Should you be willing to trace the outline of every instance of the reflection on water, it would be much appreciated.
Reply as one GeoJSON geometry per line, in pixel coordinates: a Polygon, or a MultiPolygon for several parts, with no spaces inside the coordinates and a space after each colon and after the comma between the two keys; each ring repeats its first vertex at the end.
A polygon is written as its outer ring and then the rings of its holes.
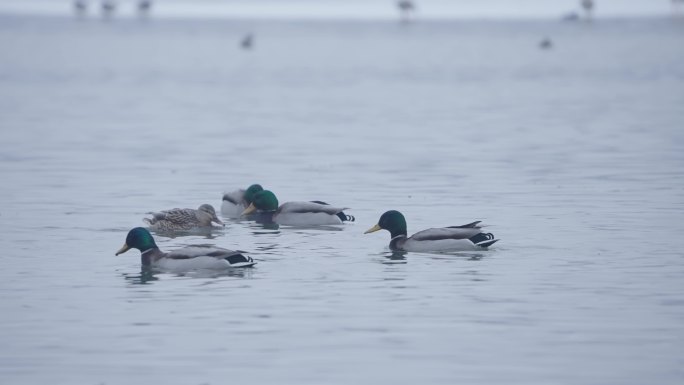
{"type": "Polygon", "coordinates": [[[257,267],[246,267],[244,268],[233,268],[222,270],[197,270],[176,274],[176,276],[198,278],[212,278],[212,279],[224,277],[247,278],[252,278],[254,269],[257,267]]]}
{"type": "Polygon", "coordinates": [[[180,237],[195,236],[200,236],[206,239],[214,239],[217,237],[222,235],[225,231],[224,229],[215,227],[213,228],[206,227],[204,228],[198,228],[190,230],[174,231],[150,230],[152,234],[172,239],[180,237]]]}
{"type": "Polygon", "coordinates": [[[164,276],[186,277],[195,278],[215,279],[224,277],[245,278],[252,278],[254,267],[242,268],[238,268],[218,270],[210,270],[206,269],[202,270],[196,270],[173,274],[157,270],[152,267],[141,266],[141,271],[137,273],[123,273],[122,275],[126,281],[134,285],[142,285],[152,283],[160,280],[164,276]]]}
{"type": "Polygon", "coordinates": [[[155,276],[155,273],[150,267],[142,266],[140,273],[123,273],[122,275],[126,281],[130,283],[135,285],[144,284],[150,283],[159,279],[159,278],[155,276]]]}
{"type": "Polygon", "coordinates": [[[381,263],[406,263],[411,259],[420,261],[422,259],[427,258],[437,260],[447,260],[456,258],[471,261],[479,261],[487,256],[487,252],[465,252],[443,253],[414,253],[403,251],[388,251],[381,254],[385,259],[381,263]]]}
{"type": "Polygon", "coordinates": [[[406,256],[409,252],[401,251],[392,251],[387,253],[383,253],[383,257],[387,259],[381,262],[385,264],[398,263],[406,263],[406,256]]]}
{"type": "MultiPolygon", "coordinates": [[[[276,223],[273,222],[269,223],[258,223],[256,222],[250,227],[255,228],[259,228],[267,230],[278,230],[280,226],[276,223]]],[[[260,234],[270,234],[271,232],[266,233],[264,232],[257,231],[253,231],[253,234],[257,235],[260,234]]]]}
{"type": "Polygon", "coordinates": [[[307,226],[286,226],[280,226],[284,229],[289,229],[297,234],[308,234],[312,231],[328,231],[332,232],[341,231],[345,230],[346,225],[329,225],[307,226]]]}

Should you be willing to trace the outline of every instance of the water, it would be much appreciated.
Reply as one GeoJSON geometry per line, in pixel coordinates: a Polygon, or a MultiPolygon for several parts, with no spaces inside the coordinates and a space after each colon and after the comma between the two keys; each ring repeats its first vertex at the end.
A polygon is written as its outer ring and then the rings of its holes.
{"type": "Polygon", "coordinates": [[[0,383],[111,384],[158,382],[173,384],[267,383],[596,384],[675,384],[684,381],[684,312],[682,239],[684,204],[684,66],[683,24],[663,19],[601,22],[591,25],[544,22],[432,22],[403,26],[389,22],[241,21],[169,20],[96,22],[56,18],[3,17],[0,23],[1,231],[0,383]],[[138,252],[113,255],[147,211],[212,203],[218,209],[222,190],[244,187],[256,181],[275,191],[282,201],[319,199],[350,208],[357,221],[340,229],[264,229],[249,223],[231,222],[210,236],[156,237],[163,251],[198,242],[247,250],[259,263],[255,269],[214,275],[141,274],[138,252]],[[410,233],[429,227],[483,220],[501,241],[491,251],[453,255],[409,254],[398,260],[387,251],[388,233],[361,234],[388,208],[405,213],[410,233]],[[246,32],[255,32],[255,49],[247,53],[237,47],[246,32]],[[540,51],[536,44],[547,35],[555,42],[552,51],[540,51]]]}

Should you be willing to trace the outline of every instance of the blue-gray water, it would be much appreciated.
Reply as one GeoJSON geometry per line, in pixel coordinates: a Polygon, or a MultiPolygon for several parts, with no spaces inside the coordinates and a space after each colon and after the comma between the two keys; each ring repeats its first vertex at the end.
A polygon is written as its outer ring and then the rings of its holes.
{"type": "Polygon", "coordinates": [[[364,384],[678,384],[684,382],[684,240],[684,24],[664,19],[567,24],[548,22],[431,22],[404,26],[388,22],[113,21],[2,17],[0,21],[0,248],[0,331],[0,382],[4,384],[221,384],[225,383],[364,384]],[[211,237],[156,238],[162,250],[201,242],[247,250],[259,263],[255,269],[217,276],[142,275],[137,251],[114,257],[130,228],[140,225],[146,211],[210,203],[219,208],[222,190],[246,186],[258,181],[276,192],[282,201],[318,199],[349,207],[358,220],[339,231],[303,229],[264,230],[248,223],[230,222],[211,237]],[[491,251],[456,255],[407,254],[404,260],[390,259],[387,232],[362,235],[389,208],[405,213],[410,231],[483,220],[501,241],[491,251]],[[256,33],[255,48],[247,53],[237,43],[247,31],[256,33]],[[536,46],[544,36],[552,37],[554,48],[544,52],[536,46]]]}

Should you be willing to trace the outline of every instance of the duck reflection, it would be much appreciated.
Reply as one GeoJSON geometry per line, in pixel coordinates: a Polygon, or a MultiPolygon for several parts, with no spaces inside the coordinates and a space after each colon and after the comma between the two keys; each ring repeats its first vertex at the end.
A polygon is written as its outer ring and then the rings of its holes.
{"type": "Polygon", "coordinates": [[[160,279],[154,275],[157,274],[148,266],[142,266],[140,273],[123,273],[122,275],[127,282],[133,285],[142,285],[151,283],[160,279]]]}
{"type": "Polygon", "coordinates": [[[483,253],[459,252],[454,252],[450,253],[444,253],[424,254],[432,259],[441,260],[455,260],[456,258],[460,259],[464,259],[470,261],[478,261],[484,258],[487,254],[483,253]]]}
{"type": "Polygon", "coordinates": [[[217,238],[217,236],[221,234],[223,229],[215,228],[198,228],[193,230],[181,231],[172,231],[150,230],[154,235],[163,236],[163,237],[173,239],[181,237],[194,236],[199,236],[209,240],[217,238]]]}
{"type": "Polygon", "coordinates": [[[460,256],[466,257],[467,260],[472,261],[478,261],[484,258],[485,256],[485,254],[479,253],[461,253],[460,256]]]}
{"type": "MultiPolygon", "coordinates": [[[[484,258],[487,255],[483,253],[466,253],[461,252],[457,253],[440,253],[430,254],[414,253],[423,258],[425,257],[439,260],[454,259],[454,257],[461,258],[471,261],[478,261],[484,258]]],[[[385,264],[390,264],[395,263],[399,264],[408,262],[407,256],[410,252],[402,251],[388,251],[380,254],[384,259],[379,262],[385,264]]]]}
{"type": "Polygon", "coordinates": [[[122,275],[126,282],[132,285],[144,285],[153,283],[160,280],[160,277],[166,276],[177,277],[202,278],[211,278],[213,279],[225,277],[245,278],[247,279],[252,278],[252,275],[255,270],[250,268],[242,269],[228,269],[219,271],[215,270],[198,270],[181,273],[173,274],[157,270],[149,266],[142,266],[140,272],[132,273],[123,273],[122,275]]]}
{"type": "Polygon", "coordinates": [[[272,230],[279,230],[279,224],[273,221],[273,212],[257,211],[249,214],[249,219],[253,221],[262,228],[272,230]]]}
{"type": "Polygon", "coordinates": [[[386,264],[405,264],[407,263],[406,256],[409,252],[401,251],[390,251],[392,252],[387,252],[382,254],[382,255],[385,259],[382,260],[381,263],[386,264]]]}

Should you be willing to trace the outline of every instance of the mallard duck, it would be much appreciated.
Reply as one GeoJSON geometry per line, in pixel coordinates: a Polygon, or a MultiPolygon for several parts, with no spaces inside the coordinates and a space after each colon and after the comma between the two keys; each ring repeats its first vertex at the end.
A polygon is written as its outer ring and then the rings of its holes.
{"type": "Polygon", "coordinates": [[[138,249],[141,253],[141,263],[145,266],[149,266],[168,271],[182,271],[212,269],[219,269],[243,267],[249,267],[256,264],[251,257],[243,255],[241,251],[235,251],[213,246],[203,245],[189,246],[166,253],[161,251],[156,244],[153,237],[147,229],[138,227],[129,231],[124,244],[114,255],[122,254],[132,248],[138,249]]]}
{"type": "Polygon", "coordinates": [[[243,216],[254,212],[258,212],[257,222],[266,223],[276,223],[282,225],[301,226],[324,225],[329,225],[340,224],[346,221],[353,221],[354,217],[346,215],[343,211],[348,208],[335,207],[321,201],[309,202],[286,202],[279,206],[278,200],[273,192],[266,190],[254,194],[253,201],[243,212],[243,216]]]}
{"type": "Polygon", "coordinates": [[[200,228],[208,228],[212,227],[212,222],[223,225],[223,223],[216,215],[215,209],[210,204],[203,204],[197,209],[182,209],[178,208],[157,212],[151,212],[152,218],[144,218],[143,221],[150,225],[150,229],[157,231],[185,231],[200,228]]]}
{"type": "Polygon", "coordinates": [[[239,218],[244,210],[251,204],[254,194],[260,191],[263,191],[263,187],[259,184],[252,184],[246,189],[240,189],[230,192],[225,192],[222,199],[221,214],[229,218],[239,218]]]}
{"type": "Polygon", "coordinates": [[[405,217],[399,211],[391,210],[383,213],[377,224],[363,234],[368,234],[383,229],[390,231],[391,239],[389,246],[393,251],[439,252],[482,250],[499,241],[490,233],[483,233],[479,225],[480,221],[473,222],[466,225],[427,229],[416,233],[410,237],[407,237],[407,227],[405,217]]]}

